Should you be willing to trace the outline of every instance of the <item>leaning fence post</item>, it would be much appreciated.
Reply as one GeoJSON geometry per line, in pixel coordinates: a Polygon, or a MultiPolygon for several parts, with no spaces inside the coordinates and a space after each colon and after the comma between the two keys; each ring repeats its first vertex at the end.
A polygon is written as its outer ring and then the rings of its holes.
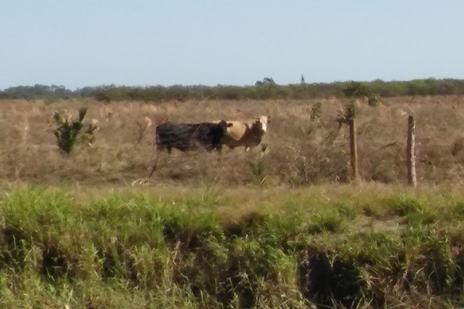
{"type": "Polygon", "coordinates": [[[407,159],[408,179],[408,183],[414,187],[418,186],[417,185],[416,171],[415,158],[415,120],[413,115],[409,115],[408,119],[407,152],[407,159]]]}
{"type": "Polygon", "coordinates": [[[350,119],[349,118],[350,138],[350,151],[351,159],[352,177],[352,181],[356,182],[359,180],[358,163],[357,143],[355,118],[354,117],[350,119]]]}

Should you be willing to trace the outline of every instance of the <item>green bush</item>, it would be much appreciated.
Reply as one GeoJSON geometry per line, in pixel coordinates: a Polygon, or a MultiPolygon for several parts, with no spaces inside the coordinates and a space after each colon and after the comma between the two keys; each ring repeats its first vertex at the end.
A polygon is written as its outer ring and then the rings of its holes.
{"type": "Polygon", "coordinates": [[[79,136],[80,136],[89,143],[93,143],[95,139],[95,133],[98,128],[96,123],[90,123],[86,125],[84,123],[84,119],[88,109],[83,108],[79,110],[77,120],[73,120],[71,114],[63,115],[57,112],[54,114],[53,118],[57,127],[54,131],[54,134],[57,139],[57,144],[60,149],[65,153],[69,154],[74,147],[77,141],[79,136]]]}
{"type": "Polygon", "coordinates": [[[420,199],[403,194],[399,194],[388,201],[389,208],[393,214],[400,216],[405,216],[411,214],[422,213],[424,206],[424,201],[420,199]]]}

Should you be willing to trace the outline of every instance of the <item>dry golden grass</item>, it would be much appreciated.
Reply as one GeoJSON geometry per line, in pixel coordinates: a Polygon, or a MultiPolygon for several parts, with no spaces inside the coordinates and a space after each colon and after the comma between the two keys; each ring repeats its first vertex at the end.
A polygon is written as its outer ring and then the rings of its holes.
{"type": "MultiPolygon", "coordinates": [[[[109,184],[131,184],[134,180],[148,176],[154,155],[153,128],[156,123],[168,119],[172,121],[196,122],[220,119],[248,119],[262,114],[271,115],[272,121],[263,142],[269,145],[264,157],[257,148],[246,154],[242,148],[231,150],[226,148],[219,154],[202,151],[183,153],[175,151],[170,157],[163,155],[160,159],[159,166],[151,181],[151,185],[180,183],[199,186],[212,184],[233,185],[287,185],[291,186],[308,184],[345,182],[349,176],[348,132],[346,127],[339,128],[336,119],[343,107],[344,100],[331,98],[327,99],[290,101],[282,100],[256,101],[196,101],[153,103],[135,102],[116,102],[107,104],[88,99],[56,102],[0,100],[0,182],[7,182],[57,184],[62,183],[109,184]],[[88,107],[87,121],[97,118],[100,129],[97,133],[93,147],[83,144],[77,146],[71,155],[64,155],[58,150],[51,120],[52,113],[67,111],[75,113],[81,107],[88,107]],[[318,102],[322,103],[320,123],[310,120],[311,108],[318,102]],[[145,116],[153,120],[153,127],[146,128],[145,116]]],[[[357,101],[360,169],[363,180],[391,183],[404,183],[406,178],[405,153],[407,114],[414,113],[417,120],[417,171],[419,183],[450,183],[461,184],[464,176],[464,136],[462,132],[464,116],[464,96],[447,96],[443,97],[402,97],[385,99],[378,107],[372,107],[362,100],[357,101]]]]}

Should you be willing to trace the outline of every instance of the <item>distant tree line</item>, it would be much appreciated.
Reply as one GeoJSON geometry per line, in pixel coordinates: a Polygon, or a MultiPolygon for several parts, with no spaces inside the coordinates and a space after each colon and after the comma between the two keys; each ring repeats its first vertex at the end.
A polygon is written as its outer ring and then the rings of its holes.
{"type": "Polygon", "coordinates": [[[56,98],[60,98],[64,99],[72,97],[76,95],[73,91],[67,89],[63,86],[52,85],[50,86],[37,84],[33,86],[21,86],[11,87],[4,90],[0,92],[0,98],[19,99],[41,99],[56,98]]]}
{"type": "Polygon", "coordinates": [[[158,86],[136,87],[108,85],[109,86],[86,87],[75,90],[67,90],[64,86],[48,85],[20,86],[8,88],[0,92],[0,98],[17,99],[61,99],[85,97],[92,97],[100,101],[117,101],[126,100],[159,101],[197,99],[224,99],[228,100],[251,99],[259,100],[264,99],[303,99],[327,97],[331,96],[340,97],[373,96],[387,97],[400,96],[416,96],[464,94],[464,80],[454,79],[422,79],[407,81],[388,81],[376,80],[368,82],[357,82],[353,81],[326,83],[305,83],[303,78],[300,84],[277,85],[272,78],[265,78],[261,81],[257,81],[253,86],[232,86],[228,85],[206,86],[201,85],[187,86],[178,85],[168,86],[158,86]]]}

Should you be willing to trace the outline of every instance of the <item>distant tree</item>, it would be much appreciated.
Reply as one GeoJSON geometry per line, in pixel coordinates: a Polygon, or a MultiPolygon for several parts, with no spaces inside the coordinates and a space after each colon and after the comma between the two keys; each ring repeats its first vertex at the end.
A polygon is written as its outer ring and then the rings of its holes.
{"type": "Polygon", "coordinates": [[[97,101],[104,102],[109,102],[111,100],[109,96],[108,95],[105,90],[96,90],[93,95],[97,101]]]}
{"type": "Polygon", "coordinates": [[[302,73],[300,83],[303,85],[305,85],[305,79],[303,74],[302,73]]]}
{"type": "Polygon", "coordinates": [[[370,96],[370,92],[368,88],[364,85],[362,83],[356,82],[350,82],[350,84],[343,89],[343,92],[346,97],[357,97],[370,96]]]}
{"type": "Polygon", "coordinates": [[[257,86],[275,86],[276,84],[274,80],[272,79],[274,78],[266,77],[261,81],[258,81],[254,84],[257,86]]]}
{"type": "Polygon", "coordinates": [[[33,85],[35,86],[20,86],[12,87],[8,88],[4,91],[7,97],[11,98],[20,99],[46,99],[63,98],[67,98],[73,95],[72,91],[67,89],[63,86],[59,86],[55,85],[50,86],[38,84],[33,85]]]}

